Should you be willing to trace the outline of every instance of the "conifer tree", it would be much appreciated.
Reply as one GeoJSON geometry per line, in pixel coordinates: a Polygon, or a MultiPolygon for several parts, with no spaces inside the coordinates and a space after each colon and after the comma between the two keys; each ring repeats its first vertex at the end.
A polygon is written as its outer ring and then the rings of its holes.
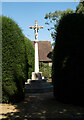
{"type": "Polygon", "coordinates": [[[13,20],[7,17],[4,17],[3,15],[2,20],[2,90],[3,102],[12,102],[12,103],[22,100],[24,97],[24,85],[25,81],[27,78],[27,70],[26,57],[25,44],[24,40],[24,36],[21,29],[19,27],[13,20]]]}

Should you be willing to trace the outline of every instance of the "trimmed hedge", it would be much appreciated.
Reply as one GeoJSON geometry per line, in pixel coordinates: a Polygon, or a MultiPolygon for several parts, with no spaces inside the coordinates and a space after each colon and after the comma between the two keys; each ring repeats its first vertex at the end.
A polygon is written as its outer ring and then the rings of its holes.
{"type": "Polygon", "coordinates": [[[1,25],[2,21],[2,17],[0,15],[0,104],[2,101],[2,23],[1,25]]]}
{"type": "Polygon", "coordinates": [[[4,102],[17,102],[23,99],[24,97],[24,85],[25,81],[27,78],[27,65],[25,45],[24,39],[24,35],[23,35],[21,30],[17,24],[11,19],[3,16],[2,19],[2,97],[3,95],[2,100],[4,102]]]}
{"type": "Polygon", "coordinates": [[[84,49],[84,45],[83,43],[84,39],[83,35],[84,37],[84,16],[83,14],[79,14],[73,13],[75,14],[71,14],[65,15],[60,21],[57,30],[57,34],[56,39],[55,46],[53,54],[53,79],[54,91],[54,95],[58,100],[63,101],[66,103],[73,103],[80,104],[80,102],[83,106],[84,102],[84,96],[83,98],[84,90],[84,56],[84,52],[83,54],[84,49]]]}
{"type": "Polygon", "coordinates": [[[27,59],[28,68],[27,66],[28,70],[27,69],[28,73],[28,79],[31,79],[32,73],[33,71],[34,73],[34,67],[35,61],[34,63],[35,59],[35,56],[34,58],[35,54],[35,51],[32,43],[29,39],[25,37],[26,53],[27,59]]]}

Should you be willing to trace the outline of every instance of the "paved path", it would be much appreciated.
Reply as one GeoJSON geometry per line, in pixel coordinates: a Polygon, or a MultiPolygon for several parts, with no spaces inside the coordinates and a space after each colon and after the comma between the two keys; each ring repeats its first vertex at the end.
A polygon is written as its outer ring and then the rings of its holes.
{"type": "Polygon", "coordinates": [[[47,120],[45,119],[50,120],[66,120],[64,119],[69,120],[69,119],[72,120],[84,120],[84,108],[82,107],[70,105],[64,104],[57,101],[55,99],[53,95],[53,92],[49,92],[49,93],[32,94],[26,94],[25,96],[25,100],[15,105],[1,105],[3,106],[2,108],[3,118],[6,118],[6,120],[47,120]]]}

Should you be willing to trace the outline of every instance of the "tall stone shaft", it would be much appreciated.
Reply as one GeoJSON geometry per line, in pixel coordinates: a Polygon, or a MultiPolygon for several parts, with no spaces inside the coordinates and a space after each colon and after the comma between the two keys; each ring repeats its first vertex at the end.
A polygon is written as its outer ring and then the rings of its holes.
{"type": "Polygon", "coordinates": [[[39,63],[38,50],[38,43],[39,42],[35,41],[35,72],[38,73],[39,71],[39,63]]]}

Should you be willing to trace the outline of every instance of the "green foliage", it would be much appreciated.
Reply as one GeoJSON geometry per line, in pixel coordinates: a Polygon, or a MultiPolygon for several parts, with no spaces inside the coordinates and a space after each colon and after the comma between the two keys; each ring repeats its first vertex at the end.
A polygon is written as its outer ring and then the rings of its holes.
{"type": "Polygon", "coordinates": [[[80,13],[84,14],[84,1],[82,2],[80,2],[76,9],[76,13],[80,13]]]}
{"type": "Polygon", "coordinates": [[[1,67],[2,63],[2,24],[1,26],[2,21],[2,17],[0,15],[0,81],[1,83],[1,78],[2,74],[1,76],[2,72],[2,65],[1,67]]]}
{"type": "Polygon", "coordinates": [[[27,70],[26,57],[25,46],[24,39],[24,35],[23,35],[21,30],[15,22],[11,19],[3,16],[2,19],[2,88],[3,102],[16,102],[21,100],[22,98],[23,100],[24,94],[24,88],[23,90],[25,81],[27,78],[27,70]]]}
{"type": "Polygon", "coordinates": [[[28,68],[27,66],[28,70],[28,78],[31,79],[32,72],[34,72],[34,65],[35,61],[34,63],[35,56],[34,58],[35,52],[35,51],[32,43],[29,39],[25,38],[26,52],[27,60],[28,68]]]}
{"type": "Polygon", "coordinates": [[[53,13],[49,12],[49,14],[47,14],[46,13],[45,18],[47,21],[45,24],[52,26],[54,26],[47,29],[50,31],[51,31],[51,35],[54,40],[56,39],[57,29],[57,28],[59,21],[61,18],[62,17],[67,14],[73,13],[75,12],[71,9],[69,8],[65,11],[59,11],[61,10],[57,11],[57,10],[54,12],[53,13]]]}
{"type": "Polygon", "coordinates": [[[39,69],[41,73],[42,71],[42,76],[43,76],[48,79],[51,77],[52,67],[49,66],[48,63],[46,63],[40,62],[39,65],[39,69]]]}
{"type": "Polygon", "coordinates": [[[2,19],[0,15],[0,103],[2,100],[2,27],[1,22],[2,24],[2,19]]]}
{"type": "Polygon", "coordinates": [[[71,14],[63,16],[59,23],[58,27],[57,28],[57,34],[56,39],[55,46],[53,54],[53,78],[54,90],[54,94],[56,97],[58,99],[62,101],[75,103],[80,104],[80,103],[84,104],[83,94],[84,88],[84,82],[83,84],[84,77],[83,72],[84,74],[84,55],[83,53],[84,49],[83,44],[83,40],[84,30],[83,32],[84,26],[84,16],[83,14],[79,14],[73,13],[75,14],[71,14]]]}

